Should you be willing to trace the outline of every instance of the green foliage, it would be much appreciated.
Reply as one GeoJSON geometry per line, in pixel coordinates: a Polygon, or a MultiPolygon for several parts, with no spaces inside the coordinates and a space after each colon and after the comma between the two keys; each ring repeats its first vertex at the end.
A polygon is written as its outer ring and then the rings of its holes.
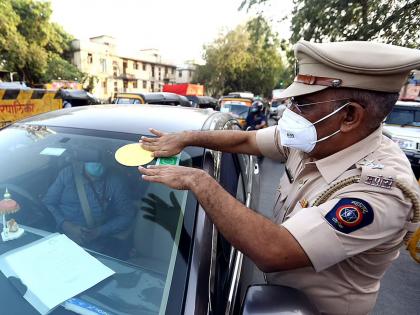
{"type": "Polygon", "coordinates": [[[419,46],[420,40],[420,0],[409,0],[405,1],[389,0],[354,1],[332,0],[325,1],[305,0],[295,0],[295,7],[293,12],[292,25],[292,42],[296,42],[301,38],[318,42],[327,41],[360,40],[379,40],[387,43],[404,46],[413,47],[419,46]]]}
{"type": "MultiPolygon", "coordinates": [[[[292,44],[302,38],[306,40],[312,40],[316,42],[331,41],[360,40],[378,40],[382,42],[409,47],[420,47],[420,0],[326,0],[322,1],[312,0],[294,0],[294,9],[292,13],[291,27],[292,33],[291,40],[292,44]]],[[[243,0],[240,8],[249,8],[261,5],[271,0],[243,0]]]]}
{"type": "Polygon", "coordinates": [[[209,94],[220,95],[235,91],[250,91],[256,94],[261,95],[270,96],[272,91],[280,82],[288,80],[288,74],[283,64],[280,52],[281,45],[276,34],[272,32],[271,27],[263,18],[259,17],[249,21],[246,25],[242,25],[224,35],[220,35],[214,42],[204,47],[204,58],[207,63],[196,70],[195,81],[206,85],[206,88],[209,94]]]}
{"type": "Polygon", "coordinates": [[[57,54],[53,53],[49,53],[47,67],[42,79],[46,82],[50,82],[53,80],[61,79],[64,80],[75,80],[81,82],[83,79],[81,72],[71,64],[62,58],[57,54]]]}
{"type": "Polygon", "coordinates": [[[0,0],[0,60],[2,60],[3,66],[6,70],[17,72],[21,79],[27,81],[31,84],[44,83],[56,78],[69,79],[80,78],[81,74],[74,66],[62,58],[70,48],[71,37],[58,25],[50,22],[52,11],[49,2],[30,0],[0,0]]]}

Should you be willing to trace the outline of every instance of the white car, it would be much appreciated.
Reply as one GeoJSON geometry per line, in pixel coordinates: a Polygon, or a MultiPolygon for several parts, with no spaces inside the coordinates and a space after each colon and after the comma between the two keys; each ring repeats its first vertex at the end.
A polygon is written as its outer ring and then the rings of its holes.
{"type": "Polygon", "coordinates": [[[384,121],[384,133],[397,143],[404,152],[409,160],[417,177],[420,175],[420,102],[416,102],[398,101],[391,112],[384,121]]]}
{"type": "Polygon", "coordinates": [[[273,100],[270,107],[269,111],[269,115],[270,119],[272,117],[277,120],[281,117],[282,114],[286,107],[284,100],[273,100]]]}

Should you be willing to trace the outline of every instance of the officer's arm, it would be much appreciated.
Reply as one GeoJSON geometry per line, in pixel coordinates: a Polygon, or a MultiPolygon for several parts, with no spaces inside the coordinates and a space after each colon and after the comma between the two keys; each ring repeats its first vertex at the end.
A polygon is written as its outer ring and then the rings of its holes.
{"type": "Polygon", "coordinates": [[[238,249],[251,259],[263,272],[273,272],[283,270],[299,268],[307,266],[312,266],[310,260],[300,245],[288,231],[288,230],[275,224],[261,215],[256,213],[239,202],[222,188],[213,178],[206,174],[204,178],[199,178],[191,188],[198,200],[223,236],[236,248],[238,249]]]}
{"type": "Polygon", "coordinates": [[[139,167],[144,180],[164,184],[174,189],[191,190],[218,229],[231,244],[253,260],[260,269],[266,272],[272,272],[281,270],[298,268],[311,265],[309,258],[291,234],[284,228],[275,224],[243,205],[222,188],[210,175],[201,170],[192,168],[175,166],[151,166],[147,168],[139,167]]]}
{"type": "Polygon", "coordinates": [[[224,131],[219,130],[215,131],[208,131],[188,132],[186,138],[188,145],[204,147],[214,150],[232,153],[238,153],[254,155],[261,155],[261,153],[257,146],[256,139],[256,131],[222,130],[224,131]]]}
{"type": "Polygon", "coordinates": [[[257,146],[256,137],[256,132],[248,132],[237,130],[200,131],[186,131],[178,133],[164,133],[150,128],[151,133],[158,136],[154,138],[146,137],[141,138],[143,148],[153,152],[155,157],[174,155],[178,153],[184,148],[188,146],[195,146],[207,148],[214,150],[235,153],[240,153],[254,155],[261,155],[261,153],[257,146]]]}

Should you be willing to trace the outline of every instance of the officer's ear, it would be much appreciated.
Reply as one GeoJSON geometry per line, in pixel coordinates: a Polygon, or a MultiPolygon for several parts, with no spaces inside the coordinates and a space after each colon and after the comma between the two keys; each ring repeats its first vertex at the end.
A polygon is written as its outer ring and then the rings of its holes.
{"type": "Polygon", "coordinates": [[[352,132],[356,130],[360,130],[361,129],[358,129],[363,127],[363,123],[365,119],[366,112],[366,108],[362,105],[356,102],[352,101],[346,106],[344,110],[344,114],[340,130],[344,133],[352,132]]]}

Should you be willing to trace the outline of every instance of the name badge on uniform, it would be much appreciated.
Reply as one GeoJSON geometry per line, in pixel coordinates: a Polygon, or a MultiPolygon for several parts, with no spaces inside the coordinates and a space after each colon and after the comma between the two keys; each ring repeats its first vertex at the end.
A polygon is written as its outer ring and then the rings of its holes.
{"type": "Polygon", "coordinates": [[[371,186],[383,188],[387,189],[391,189],[394,182],[394,180],[392,177],[374,176],[367,175],[365,180],[364,183],[371,186]]]}

